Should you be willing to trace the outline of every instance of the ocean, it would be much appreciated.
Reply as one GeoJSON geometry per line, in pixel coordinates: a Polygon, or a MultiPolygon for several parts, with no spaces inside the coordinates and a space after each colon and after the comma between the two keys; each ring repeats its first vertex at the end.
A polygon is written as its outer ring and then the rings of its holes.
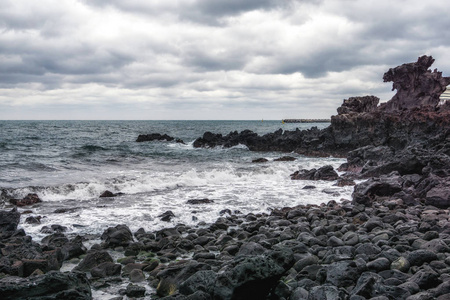
{"type": "Polygon", "coordinates": [[[193,226],[214,222],[225,209],[243,214],[269,212],[274,208],[304,204],[315,204],[326,203],[331,200],[349,199],[354,187],[334,187],[332,182],[318,181],[312,182],[291,180],[289,175],[297,170],[316,168],[329,164],[336,168],[345,161],[341,158],[313,158],[291,153],[267,152],[251,152],[244,146],[229,148],[197,149],[192,146],[194,140],[202,136],[205,131],[227,134],[231,131],[249,129],[259,134],[273,132],[281,128],[285,130],[306,129],[312,126],[323,128],[329,124],[283,124],[279,121],[265,121],[0,121],[0,188],[2,195],[2,209],[9,209],[8,198],[22,198],[29,193],[36,193],[44,202],[30,207],[19,208],[19,211],[32,210],[29,214],[22,216],[20,226],[38,242],[47,234],[39,232],[42,227],[57,224],[67,227],[67,235],[89,235],[96,239],[110,226],[126,224],[133,232],[142,227],[148,232],[181,223],[193,226]],[[136,143],[138,134],[161,133],[182,139],[186,144],[162,141],[136,143]],[[161,221],[158,216],[169,210],[176,216],[169,222],[161,221]],[[25,222],[26,216],[41,216],[41,224],[29,224],[25,222]],[[214,202],[205,204],[187,204],[188,200],[206,198],[214,202]],[[124,194],[111,198],[99,198],[105,190],[124,194]],[[294,156],[296,161],[280,162],[273,160],[285,155],[294,156]],[[263,157],[269,159],[267,163],[251,163],[254,159],[263,157]],[[301,189],[306,185],[315,185],[316,189],[301,189]]]}

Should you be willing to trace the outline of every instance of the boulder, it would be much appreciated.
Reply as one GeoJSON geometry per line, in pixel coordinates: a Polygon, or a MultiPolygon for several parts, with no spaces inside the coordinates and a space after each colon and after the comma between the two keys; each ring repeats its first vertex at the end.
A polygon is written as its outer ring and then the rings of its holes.
{"type": "Polygon", "coordinates": [[[17,208],[14,208],[10,211],[0,211],[0,236],[3,240],[3,238],[7,238],[14,234],[20,221],[20,214],[17,210],[17,208]]]}
{"type": "Polygon", "coordinates": [[[352,195],[353,200],[353,204],[363,204],[367,206],[371,206],[373,201],[378,197],[392,196],[402,190],[402,180],[398,173],[394,172],[388,175],[384,175],[378,178],[372,178],[364,182],[355,185],[354,191],[352,195]]]}
{"type": "Polygon", "coordinates": [[[243,256],[235,259],[222,269],[223,271],[218,274],[214,290],[214,299],[265,299],[271,290],[277,285],[278,281],[286,271],[285,269],[268,256],[243,256]]]}
{"type": "Polygon", "coordinates": [[[78,271],[85,272],[89,271],[93,268],[105,262],[113,262],[112,258],[108,252],[104,250],[96,251],[95,250],[87,253],[87,254],[83,259],[74,269],[74,271],[78,271]]]}
{"type": "Polygon", "coordinates": [[[0,292],[1,298],[5,300],[26,299],[92,299],[90,285],[86,275],[82,273],[72,272],[61,273],[61,272],[52,271],[46,274],[23,278],[11,276],[0,279],[0,292]]]}
{"type": "Polygon", "coordinates": [[[130,229],[125,225],[117,225],[117,226],[106,229],[101,236],[101,239],[105,241],[104,243],[106,247],[128,246],[129,244],[133,242],[133,235],[130,229]]]}
{"type": "Polygon", "coordinates": [[[294,180],[322,180],[331,181],[336,180],[340,177],[339,176],[331,165],[327,165],[318,169],[314,169],[308,170],[303,169],[295,172],[296,173],[291,174],[291,179],[294,180]]]}

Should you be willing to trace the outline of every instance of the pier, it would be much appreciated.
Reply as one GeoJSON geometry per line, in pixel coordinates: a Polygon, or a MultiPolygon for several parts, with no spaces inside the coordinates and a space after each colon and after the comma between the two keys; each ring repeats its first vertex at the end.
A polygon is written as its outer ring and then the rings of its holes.
{"type": "Polygon", "coordinates": [[[282,123],[330,123],[331,121],[331,119],[284,119],[283,118],[282,123]]]}

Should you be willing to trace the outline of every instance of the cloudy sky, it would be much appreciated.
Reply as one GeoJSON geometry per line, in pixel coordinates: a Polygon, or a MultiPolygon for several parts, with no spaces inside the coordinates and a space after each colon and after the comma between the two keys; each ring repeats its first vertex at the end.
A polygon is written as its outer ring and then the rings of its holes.
{"type": "Polygon", "coordinates": [[[446,76],[450,76],[450,6],[447,0],[397,0],[344,0],[338,1],[316,0],[21,0],[1,0],[0,5],[0,119],[247,119],[326,118],[335,113],[342,100],[352,96],[375,95],[385,101],[392,98],[391,83],[382,83],[382,74],[391,67],[414,61],[423,54],[431,55],[437,60],[431,68],[438,68],[446,76]]]}

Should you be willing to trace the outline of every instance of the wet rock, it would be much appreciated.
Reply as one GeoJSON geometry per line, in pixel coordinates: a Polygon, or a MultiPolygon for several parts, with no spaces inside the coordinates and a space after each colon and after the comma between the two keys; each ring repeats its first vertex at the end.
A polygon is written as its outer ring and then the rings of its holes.
{"type": "Polygon", "coordinates": [[[114,197],[118,195],[116,194],[115,194],[110,191],[107,190],[105,191],[98,197],[102,198],[109,197],[114,197]]]}
{"type": "Polygon", "coordinates": [[[34,194],[30,193],[22,199],[10,199],[10,203],[19,207],[28,206],[38,203],[42,202],[42,201],[37,194],[34,194]]]}
{"type": "Polygon", "coordinates": [[[355,181],[351,179],[340,178],[339,177],[334,185],[335,186],[343,187],[346,186],[352,186],[356,185],[355,181]]]}
{"type": "Polygon", "coordinates": [[[6,300],[21,299],[92,299],[91,291],[89,282],[85,274],[68,272],[64,273],[53,271],[46,274],[26,278],[12,277],[7,277],[0,279],[0,292],[1,298],[6,300]]]}
{"type": "Polygon", "coordinates": [[[192,204],[196,205],[201,204],[207,204],[214,203],[214,201],[206,198],[202,198],[204,199],[191,199],[187,201],[187,204],[192,204]]]}
{"type": "Polygon", "coordinates": [[[298,171],[294,172],[296,173],[291,174],[291,179],[294,180],[322,180],[331,181],[335,180],[339,178],[339,176],[331,165],[327,165],[318,169],[305,170],[305,169],[298,171]]]}
{"type": "MultiPolygon", "coordinates": [[[[176,139],[166,134],[160,135],[162,134],[157,133],[153,133],[151,134],[145,134],[139,135],[136,141],[136,142],[140,142],[155,141],[172,141],[176,139]]],[[[182,142],[180,139],[179,142],[182,142]]]]}
{"type": "Polygon", "coordinates": [[[101,236],[101,239],[104,240],[105,247],[114,247],[123,246],[125,247],[131,245],[129,244],[133,242],[133,235],[130,229],[125,225],[117,225],[117,226],[106,229],[101,236]]]}
{"type": "Polygon", "coordinates": [[[88,271],[104,262],[113,262],[113,260],[109,253],[106,251],[102,250],[100,251],[94,251],[88,252],[81,262],[73,269],[76,271],[86,272],[88,271]]]}
{"type": "Polygon", "coordinates": [[[145,287],[132,284],[131,282],[126,288],[125,295],[131,298],[137,298],[144,297],[146,292],[146,291],[145,287]]]}
{"type": "Polygon", "coordinates": [[[116,276],[120,275],[121,270],[121,266],[120,264],[116,264],[112,262],[103,262],[96,266],[91,269],[90,272],[93,277],[103,278],[112,276],[116,276]]]}
{"type": "Polygon", "coordinates": [[[281,157],[273,160],[276,161],[295,161],[296,159],[296,158],[289,156],[285,156],[281,157]]]}
{"type": "Polygon", "coordinates": [[[7,238],[14,234],[20,221],[20,214],[15,207],[10,211],[0,211],[0,236],[3,240],[3,238],[7,238]]]}
{"type": "Polygon", "coordinates": [[[31,216],[26,218],[25,223],[30,224],[41,224],[41,221],[40,221],[42,217],[40,216],[31,216]]]}
{"type": "Polygon", "coordinates": [[[42,233],[51,234],[55,233],[59,233],[66,232],[67,231],[67,227],[56,224],[54,224],[49,227],[50,226],[43,226],[40,231],[42,233]]]}
{"type": "Polygon", "coordinates": [[[170,211],[167,211],[160,215],[158,215],[158,219],[159,217],[161,221],[170,222],[175,216],[172,211],[168,210],[170,211]]]}
{"type": "Polygon", "coordinates": [[[142,270],[136,269],[135,269],[131,271],[129,275],[130,279],[130,281],[136,283],[136,282],[140,282],[145,280],[145,276],[142,270]]]}
{"type": "Polygon", "coordinates": [[[302,188],[302,189],[306,190],[311,189],[316,189],[316,186],[311,185],[307,185],[302,188]]]}
{"type": "Polygon", "coordinates": [[[264,158],[260,158],[252,160],[252,163],[263,163],[268,162],[268,159],[264,158]]]}

